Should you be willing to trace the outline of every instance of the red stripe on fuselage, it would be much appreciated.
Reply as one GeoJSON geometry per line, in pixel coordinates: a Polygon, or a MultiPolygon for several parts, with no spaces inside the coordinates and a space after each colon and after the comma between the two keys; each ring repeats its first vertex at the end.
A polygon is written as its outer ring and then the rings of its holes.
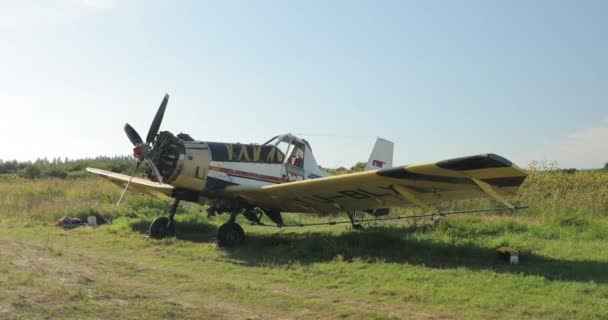
{"type": "Polygon", "coordinates": [[[210,166],[209,169],[210,170],[221,172],[225,173],[229,175],[245,178],[249,178],[259,180],[263,180],[271,182],[281,183],[285,182],[289,182],[289,180],[283,178],[272,176],[265,175],[237,170],[214,166],[210,166]]]}

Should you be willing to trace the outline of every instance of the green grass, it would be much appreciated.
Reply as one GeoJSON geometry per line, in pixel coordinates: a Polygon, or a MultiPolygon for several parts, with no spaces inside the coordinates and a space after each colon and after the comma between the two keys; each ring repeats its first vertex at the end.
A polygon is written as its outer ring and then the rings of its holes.
{"type": "MultiPolygon", "coordinates": [[[[533,171],[515,201],[531,208],[514,214],[484,214],[444,218],[435,226],[425,220],[387,224],[369,224],[364,231],[353,231],[343,225],[279,229],[249,225],[246,221],[240,221],[248,235],[246,243],[232,250],[219,249],[214,242],[216,228],[226,220],[225,216],[208,219],[201,206],[183,204],[178,215],[177,237],[152,241],[143,235],[152,217],[163,214],[167,207],[166,200],[129,195],[123,207],[116,209],[113,205],[121,192],[114,185],[98,179],[50,180],[34,181],[5,177],[0,182],[0,319],[96,319],[100,318],[163,319],[444,319],[530,318],[547,319],[608,319],[608,174],[601,171],[577,172],[573,174],[533,171]],[[84,216],[94,214],[108,222],[98,228],[58,229],[51,224],[63,215],[84,216]],[[503,244],[521,250],[520,265],[510,265],[498,258],[495,249],[503,244]]],[[[477,200],[442,206],[447,209],[496,206],[489,201],[477,200]]],[[[326,221],[327,217],[290,214],[285,219],[292,222],[326,221]]],[[[404,214],[418,212],[410,209],[399,212],[404,214]]]]}

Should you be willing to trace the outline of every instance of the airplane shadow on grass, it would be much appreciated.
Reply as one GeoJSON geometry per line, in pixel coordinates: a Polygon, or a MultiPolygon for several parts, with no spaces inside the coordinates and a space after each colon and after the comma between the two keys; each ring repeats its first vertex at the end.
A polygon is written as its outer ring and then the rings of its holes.
{"type": "MultiPolygon", "coordinates": [[[[357,259],[373,262],[378,261],[419,265],[432,268],[443,269],[464,267],[473,270],[489,270],[494,272],[541,276],[549,280],[608,283],[608,262],[585,260],[564,260],[547,257],[524,251],[520,255],[520,265],[511,265],[499,258],[495,248],[481,246],[477,244],[456,241],[449,243],[417,238],[414,233],[433,232],[429,226],[415,227],[399,227],[369,227],[362,231],[352,231],[336,235],[328,232],[312,232],[304,233],[282,232],[266,234],[248,233],[245,242],[237,247],[226,251],[237,263],[253,266],[268,265],[282,266],[294,263],[305,264],[334,260],[340,255],[345,262],[357,259]]],[[[201,243],[207,243],[215,241],[217,226],[199,221],[178,221],[177,239],[201,243]]],[[[135,231],[147,232],[148,222],[142,222],[131,226],[135,231]]]]}
{"type": "MultiPolygon", "coordinates": [[[[218,226],[199,221],[176,221],[177,231],[174,238],[182,240],[199,243],[207,243],[215,241],[218,226]]],[[[132,230],[143,234],[147,234],[149,230],[150,221],[146,220],[139,220],[133,222],[129,225],[132,230]]]]}
{"type": "Polygon", "coordinates": [[[440,269],[464,267],[473,270],[490,270],[494,272],[541,276],[549,280],[606,283],[608,282],[608,262],[585,260],[574,261],[551,258],[524,251],[520,255],[520,265],[511,265],[499,257],[495,248],[485,247],[472,243],[460,243],[456,240],[454,244],[430,240],[418,239],[412,234],[422,227],[376,227],[360,231],[347,232],[339,235],[319,232],[304,233],[250,234],[244,244],[237,248],[228,251],[231,257],[249,265],[285,265],[293,263],[306,264],[333,260],[340,254],[345,261],[360,259],[372,262],[379,261],[417,265],[440,269]]]}

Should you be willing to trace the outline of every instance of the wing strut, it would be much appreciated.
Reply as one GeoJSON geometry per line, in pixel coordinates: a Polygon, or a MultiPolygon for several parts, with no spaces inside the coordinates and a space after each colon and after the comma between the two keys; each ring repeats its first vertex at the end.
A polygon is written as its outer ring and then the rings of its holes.
{"type": "Polygon", "coordinates": [[[433,211],[430,206],[423,202],[408,188],[401,186],[397,185],[392,186],[396,192],[397,191],[401,196],[414,205],[420,208],[429,212],[433,211]]]}
{"type": "Polygon", "coordinates": [[[494,199],[504,204],[510,209],[516,209],[516,206],[515,206],[509,202],[503,197],[489,184],[485,182],[471,177],[472,180],[485,192],[494,199]]]}

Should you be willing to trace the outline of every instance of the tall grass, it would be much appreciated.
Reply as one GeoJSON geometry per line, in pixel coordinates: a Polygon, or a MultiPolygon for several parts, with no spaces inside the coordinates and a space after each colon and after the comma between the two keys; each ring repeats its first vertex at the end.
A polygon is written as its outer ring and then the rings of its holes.
{"type": "MultiPolygon", "coordinates": [[[[120,216],[159,216],[165,213],[170,199],[162,197],[158,199],[132,193],[128,195],[123,206],[118,210],[115,205],[121,191],[117,186],[102,179],[91,177],[67,180],[52,178],[36,180],[25,179],[12,175],[0,175],[0,218],[5,222],[25,222],[29,224],[46,224],[66,215],[83,217],[92,214],[108,221],[120,216]]],[[[566,226],[582,227],[587,225],[594,219],[608,217],[608,170],[580,171],[568,173],[553,169],[543,170],[532,168],[529,176],[521,187],[518,195],[511,200],[517,204],[531,206],[519,214],[525,217],[555,221],[566,226]]],[[[488,199],[478,199],[442,205],[442,209],[450,210],[468,208],[492,207],[497,205],[488,199]]],[[[181,210],[199,212],[201,208],[194,205],[181,210]]],[[[400,214],[418,212],[412,208],[396,211],[400,214]]]]}
{"type": "Polygon", "coordinates": [[[104,180],[90,176],[77,179],[67,179],[50,178],[34,180],[22,178],[14,175],[0,176],[0,218],[5,223],[13,223],[34,225],[39,224],[47,224],[65,216],[73,216],[83,218],[90,215],[95,215],[103,221],[107,221],[119,216],[131,216],[145,214],[153,214],[162,215],[165,209],[165,203],[161,200],[133,194],[129,195],[125,204],[120,209],[115,207],[116,203],[121,191],[118,187],[104,180]]]}
{"type": "Polygon", "coordinates": [[[556,170],[531,170],[529,176],[521,187],[517,200],[530,206],[530,213],[549,217],[554,216],[567,216],[604,217],[608,216],[608,170],[577,171],[572,173],[556,170]]]}

